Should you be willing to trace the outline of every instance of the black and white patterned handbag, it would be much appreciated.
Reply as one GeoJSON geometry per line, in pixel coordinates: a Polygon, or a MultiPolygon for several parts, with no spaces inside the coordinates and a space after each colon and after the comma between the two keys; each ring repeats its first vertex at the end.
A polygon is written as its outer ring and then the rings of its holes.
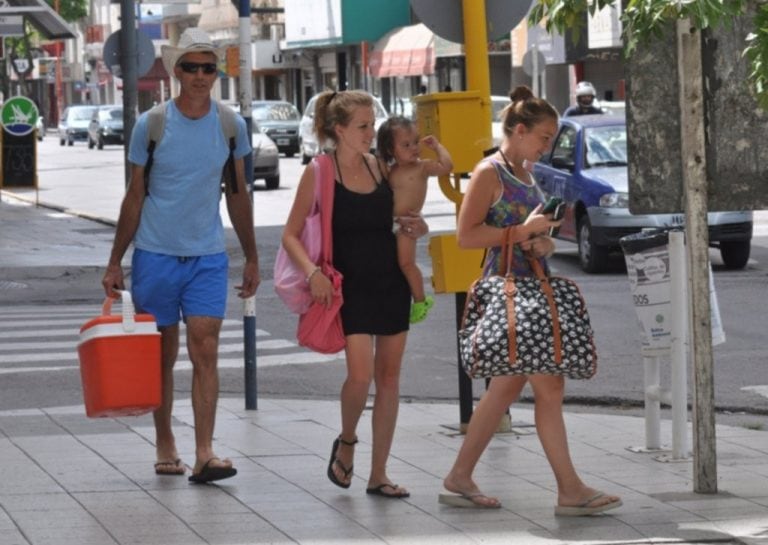
{"type": "MultiPolygon", "coordinates": [[[[473,378],[485,378],[503,375],[523,375],[540,374],[561,375],[576,379],[589,379],[596,373],[597,361],[592,329],[584,300],[577,285],[570,279],[559,277],[547,277],[537,259],[529,259],[535,277],[517,278],[510,273],[480,278],[473,283],[468,293],[461,327],[458,333],[461,362],[466,373],[473,378]]],[[[503,249],[501,263],[507,263],[507,271],[511,271],[512,247],[503,249]]]]}

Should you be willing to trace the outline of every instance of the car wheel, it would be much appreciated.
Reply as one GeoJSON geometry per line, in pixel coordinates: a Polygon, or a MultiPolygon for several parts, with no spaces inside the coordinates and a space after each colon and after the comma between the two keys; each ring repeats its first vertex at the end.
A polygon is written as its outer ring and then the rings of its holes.
{"type": "Polygon", "coordinates": [[[60,146],[64,146],[65,145],[65,141],[64,139],[60,139],[59,142],[60,142],[60,146]]]}
{"type": "Polygon", "coordinates": [[[88,140],[88,149],[93,149],[95,145],[93,141],[89,135],[88,140]]]}
{"type": "Polygon", "coordinates": [[[280,178],[279,176],[275,176],[275,177],[266,178],[265,180],[265,184],[267,189],[270,190],[278,189],[279,187],[280,178]]]}
{"type": "Polygon", "coordinates": [[[103,150],[104,146],[104,141],[103,136],[99,136],[97,146],[99,150],[103,150]]]}
{"type": "Polygon", "coordinates": [[[69,146],[73,146],[74,142],[72,139],[67,139],[67,145],[69,146]]]}
{"type": "Polygon", "coordinates": [[[608,256],[608,248],[593,244],[593,235],[590,221],[588,216],[585,212],[578,220],[578,240],[577,242],[580,265],[583,270],[588,273],[596,273],[601,272],[605,269],[608,256]]]}
{"type": "Polygon", "coordinates": [[[720,249],[721,257],[726,268],[731,270],[742,269],[747,265],[750,255],[751,245],[751,241],[746,240],[740,241],[728,241],[720,242],[720,249]]]}

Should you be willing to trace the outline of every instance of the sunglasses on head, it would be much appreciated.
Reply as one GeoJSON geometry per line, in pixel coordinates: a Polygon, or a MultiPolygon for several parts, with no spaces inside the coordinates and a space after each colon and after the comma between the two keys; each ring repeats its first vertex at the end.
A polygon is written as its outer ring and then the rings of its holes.
{"type": "Polygon", "coordinates": [[[179,63],[179,66],[183,72],[191,74],[197,73],[201,68],[204,74],[212,74],[216,73],[217,69],[217,65],[214,63],[199,63],[183,61],[179,63]]]}

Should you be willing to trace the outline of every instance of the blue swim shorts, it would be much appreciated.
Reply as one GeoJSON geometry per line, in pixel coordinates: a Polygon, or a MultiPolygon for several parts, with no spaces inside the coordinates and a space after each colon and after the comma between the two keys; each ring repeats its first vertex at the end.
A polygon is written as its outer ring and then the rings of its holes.
{"type": "Polygon", "coordinates": [[[228,257],[225,252],[197,257],[179,257],[161,254],[135,249],[133,253],[131,278],[132,294],[137,311],[152,314],[155,318],[158,326],[167,326],[174,325],[190,316],[203,316],[224,319],[226,308],[228,269],[228,257]]]}

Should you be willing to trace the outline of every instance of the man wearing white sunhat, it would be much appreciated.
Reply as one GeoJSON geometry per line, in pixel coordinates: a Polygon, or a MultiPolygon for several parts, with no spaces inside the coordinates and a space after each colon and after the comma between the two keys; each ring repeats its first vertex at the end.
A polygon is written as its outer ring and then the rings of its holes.
{"type": "Polygon", "coordinates": [[[203,483],[231,477],[237,473],[230,460],[217,457],[212,444],[219,385],[217,364],[219,335],[226,308],[228,264],[223,227],[219,211],[222,172],[235,172],[224,188],[229,216],[245,256],[241,285],[235,287],[243,298],[254,295],[260,280],[250,201],[246,185],[243,158],[251,151],[244,120],[236,115],[236,135],[230,145],[223,132],[221,118],[226,117],[221,106],[209,96],[217,77],[217,64],[223,56],[206,33],[196,28],[189,28],[181,35],[177,47],[162,46],[162,57],[166,70],[179,80],[180,95],[163,106],[161,138],[152,141],[147,111],[139,117],[132,134],[128,158],[131,164],[131,180],[122,204],[111,254],[102,283],[107,295],[116,296],[115,289],[124,289],[124,279],[121,261],[132,240],[134,244],[131,274],[132,294],[138,310],[154,315],[161,333],[163,394],[162,406],[153,413],[156,432],[156,474],[184,475],[186,467],[179,457],[171,424],[173,397],[173,369],[179,349],[179,320],[186,322],[186,343],[193,368],[191,396],[195,423],[195,461],[189,481],[203,483]]]}

